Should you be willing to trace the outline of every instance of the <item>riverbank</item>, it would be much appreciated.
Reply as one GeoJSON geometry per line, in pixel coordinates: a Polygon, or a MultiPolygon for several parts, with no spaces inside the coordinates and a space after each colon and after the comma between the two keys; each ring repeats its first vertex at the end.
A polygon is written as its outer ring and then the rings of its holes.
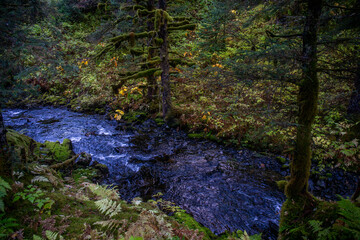
{"type": "MultiPolygon", "coordinates": [[[[21,129],[42,142],[46,140],[61,141],[67,137],[73,141],[73,148],[77,154],[85,150],[93,155],[93,158],[101,164],[108,165],[110,176],[106,178],[109,184],[116,183],[119,187],[119,193],[122,198],[131,202],[132,198],[141,197],[145,200],[152,199],[170,215],[174,214],[170,210],[179,210],[179,205],[193,215],[197,221],[208,227],[214,232],[219,234],[227,230],[235,231],[241,229],[251,233],[263,232],[263,237],[276,240],[277,232],[276,228],[281,204],[284,200],[276,185],[276,181],[280,180],[289,174],[286,166],[286,159],[275,159],[245,149],[241,150],[227,148],[220,144],[206,140],[188,138],[186,133],[163,125],[159,127],[154,121],[148,120],[141,124],[128,124],[107,120],[104,116],[83,114],[68,111],[64,109],[46,107],[32,110],[5,110],[4,115],[6,124],[16,129],[21,129]]],[[[354,176],[342,173],[343,175],[328,175],[327,179],[313,179],[310,187],[315,187],[324,199],[327,195],[336,200],[336,194],[352,195],[354,176]]]]}
{"type": "Polygon", "coordinates": [[[129,202],[120,199],[117,187],[100,185],[92,182],[104,178],[104,171],[96,165],[88,166],[91,160],[87,159],[85,153],[80,156],[73,153],[68,139],[61,144],[48,142],[44,145],[14,131],[9,129],[8,136],[8,141],[13,150],[11,157],[18,160],[16,170],[13,174],[14,179],[1,179],[0,186],[6,186],[7,190],[5,194],[0,196],[5,205],[5,214],[1,215],[0,236],[11,239],[85,239],[89,237],[99,239],[216,239],[234,239],[241,236],[241,232],[216,238],[210,231],[199,224],[189,215],[184,211],[168,202],[160,200],[144,202],[138,197],[129,202]],[[158,208],[159,204],[162,208],[166,208],[172,216],[166,214],[158,208]],[[70,155],[60,154],[65,152],[70,155]]]}

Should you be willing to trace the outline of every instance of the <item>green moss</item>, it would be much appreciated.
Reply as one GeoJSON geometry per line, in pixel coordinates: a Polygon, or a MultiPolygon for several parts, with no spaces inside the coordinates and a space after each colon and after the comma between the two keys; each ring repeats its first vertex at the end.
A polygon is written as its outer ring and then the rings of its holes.
{"type": "Polygon", "coordinates": [[[154,120],[158,126],[161,126],[165,124],[165,120],[164,122],[163,118],[158,118],[160,117],[154,119],[154,120]]]}
{"type": "Polygon", "coordinates": [[[284,170],[289,168],[289,164],[284,164],[281,166],[281,170],[282,168],[284,170]]]}
{"type": "Polygon", "coordinates": [[[189,133],[188,136],[190,138],[195,138],[196,139],[205,137],[203,135],[203,133],[189,133]]]}
{"type": "Polygon", "coordinates": [[[278,156],[277,155],[276,160],[280,161],[280,163],[285,164],[287,160],[285,158],[278,156]]]}
{"type": "Polygon", "coordinates": [[[180,211],[181,212],[177,212],[174,214],[174,218],[180,223],[183,224],[189,228],[195,230],[197,229],[200,232],[204,233],[204,238],[202,239],[215,239],[216,237],[209,229],[203,226],[199,223],[190,215],[184,212],[180,211]]]}
{"type": "Polygon", "coordinates": [[[61,145],[58,141],[56,142],[51,142],[47,141],[43,144],[40,146],[48,150],[47,156],[50,157],[57,162],[62,162],[69,159],[70,158],[74,155],[74,151],[73,153],[72,148],[71,141],[68,139],[64,139],[63,143],[61,145]]]}
{"type": "Polygon", "coordinates": [[[40,144],[35,141],[31,138],[15,131],[10,129],[8,129],[6,135],[9,146],[13,148],[13,157],[25,161],[29,162],[30,161],[34,161],[38,159],[38,157],[36,153],[38,148],[40,144]]]}
{"type": "Polygon", "coordinates": [[[188,136],[190,138],[196,138],[194,139],[204,138],[212,141],[219,142],[220,142],[220,140],[217,136],[210,133],[189,133],[188,136]]]}
{"type": "Polygon", "coordinates": [[[121,42],[126,40],[130,40],[130,38],[138,39],[141,38],[149,37],[155,34],[154,30],[149,32],[135,33],[129,33],[121,35],[114,37],[109,40],[112,43],[116,43],[121,42]]]}
{"type": "Polygon", "coordinates": [[[88,179],[89,180],[94,179],[92,178],[96,177],[97,173],[96,169],[92,168],[93,167],[90,167],[86,168],[82,168],[76,169],[72,172],[72,176],[77,183],[80,179],[84,177],[88,179]]]}
{"type": "Polygon", "coordinates": [[[159,38],[155,38],[155,41],[156,45],[162,45],[163,43],[163,39],[159,38]]]}
{"type": "Polygon", "coordinates": [[[142,71],[138,72],[130,76],[122,78],[121,80],[137,79],[140,78],[147,77],[152,75],[156,75],[154,74],[160,71],[161,73],[161,70],[157,68],[151,68],[153,69],[149,69],[142,71]]]}
{"type": "Polygon", "coordinates": [[[128,122],[142,122],[146,120],[147,118],[147,114],[146,112],[136,111],[130,111],[126,113],[123,117],[123,119],[127,121],[128,122]]]}
{"type": "Polygon", "coordinates": [[[170,27],[177,27],[190,24],[190,21],[188,20],[182,20],[184,21],[177,22],[173,22],[168,25],[170,27]]]}
{"type": "Polygon", "coordinates": [[[169,61],[171,66],[176,67],[178,65],[182,65],[191,66],[195,65],[195,63],[191,61],[181,59],[177,58],[171,58],[169,61]]]}
{"type": "Polygon", "coordinates": [[[185,25],[173,27],[168,27],[168,31],[184,30],[190,30],[192,31],[196,29],[196,24],[187,24],[185,25]]]}
{"type": "Polygon", "coordinates": [[[132,55],[136,56],[140,56],[145,53],[144,52],[142,49],[137,48],[134,48],[130,49],[131,56],[132,55]]]}
{"type": "Polygon", "coordinates": [[[287,184],[287,181],[285,180],[278,180],[280,181],[276,181],[276,183],[279,189],[280,190],[284,192],[286,184],[287,184]]]}

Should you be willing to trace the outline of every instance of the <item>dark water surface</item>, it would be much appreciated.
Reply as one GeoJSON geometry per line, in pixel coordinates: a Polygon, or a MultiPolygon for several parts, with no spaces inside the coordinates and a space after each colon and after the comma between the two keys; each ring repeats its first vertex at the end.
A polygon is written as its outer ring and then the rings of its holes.
{"type": "Polygon", "coordinates": [[[103,116],[76,113],[60,108],[43,107],[36,109],[27,110],[17,109],[4,109],[3,114],[6,125],[31,137],[40,142],[49,141],[63,141],[66,137],[72,141],[75,153],[79,153],[84,151],[91,154],[93,159],[108,166],[110,171],[108,182],[118,184],[122,197],[128,200],[138,196],[147,199],[159,191],[163,193],[163,198],[176,203],[193,215],[195,219],[219,235],[227,230],[234,231],[238,229],[245,230],[251,234],[262,232],[266,238],[275,239],[281,205],[285,198],[283,194],[277,189],[275,181],[282,179],[280,166],[275,160],[247,150],[240,151],[223,147],[215,143],[204,140],[189,139],[184,132],[174,130],[165,126],[159,127],[152,121],[148,121],[129,130],[113,121],[106,120],[103,116]]]}

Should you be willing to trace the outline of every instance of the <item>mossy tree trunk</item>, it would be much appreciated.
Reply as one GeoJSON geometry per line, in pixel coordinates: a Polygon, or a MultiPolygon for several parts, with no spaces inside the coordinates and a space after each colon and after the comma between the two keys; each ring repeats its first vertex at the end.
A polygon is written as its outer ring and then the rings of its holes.
{"type": "Polygon", "coordinates": [[[291,163],[291,177],[286,187],[285,192],[288,198],[294,199],[299,197],[308,195],[308,181],[310,173],[311,161],[311,139],[312,125],[317,112],[317,105],[319,89],[319,81],[317,75],[317,33],[323,2],[322,0],[307,0],[308,7],[303,34],[303,43],[302,58],[303,62],[302,67],[302,80],[299,87],[298,98],[299,111],[297,132],[295,153],[293,161],[291,163]]]}
{"type": "Polygon", "coordinates": [[[358,62],[357,65],[357,70],[356,75],[354,81],[354,88],[355,88],[351,96],[347,111],[348,114],[351,115],[360,116],[360,62],[358,62]]]}
{"type": "Polygon", "coordinates": [[[10,164],[8,161],[8,155],[7,157],[8,149],[8,145],[6,137],[6,129],[4,125],[2,113],[0,108],[0,175],[8,175],[10,171],[10,164]]]}
{"type": "Polygon", "coordinates": [[[160,48],[160,56],[161,62],[160,64],[162,72],[161,74],[162,92],[162,98],[163,116],[164,120],[168,121],[171,116],[172,107],[171,98],[170,80],[169,67],[168,40],[168,35],[167,26],[168,24],[166,16],[164,16],[164,11],[166,11],[166,0],[159,0],[159,9],[164,10],[160,13],[162,14],[161,18],[162,22],[161,23],[159,32],[159,36],[162,40],[162,44],[160,48]]]}
{"type": "MultiPolygon", "coordinates": [[[[154,75],[151,75],[147,77],[148,86],[147,89],[148,90],[147,95],[147,99],[150,104],[155,98],[157,94],[157,83],[154,75]]],[[[155,49],[150,46],[155,46],[155,40],[153,37],[149,38],[149,43],[150,47],[148,51],[148,61],[151,61],[155,56],[155,49]]],[[[147,28],[148,32],[154,31],[154,23],[153,18],[152,20],[153,15],[149,15],[148,18],[147,24],[147,28]]],[[[154,10],[155,8],[155,0],[148,0],[147,3],[147,10],[150,12],[154,10]]],[[[149,68],[155,68],[155,63],[154,65],[150,65],[149,68]]]]}

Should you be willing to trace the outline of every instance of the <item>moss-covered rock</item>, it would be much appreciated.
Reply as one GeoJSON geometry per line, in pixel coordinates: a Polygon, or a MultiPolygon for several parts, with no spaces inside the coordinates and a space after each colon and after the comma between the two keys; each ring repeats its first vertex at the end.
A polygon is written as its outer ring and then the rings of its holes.
{"type": "Polygon", "coordinates": [[[6,135],[9,146],[12,153],[12,160],[18,162],[29,162],[34,161],[38,159],[38,155],[37,154],[39,147],[40,144],[35,141],[31,138],[15,131],[10,129],[8,129],[6,135]]]}
{"type": "Polygon", "coordinates": [[[276,183],[280,191],[281,190],[283,192],[284,192],[286,184],[287,184],[287,181],[285,180],[278,180],[280,181],[276,181],[276,183]]]}
{"type": "Polygon", "coordinates": [[[194,230],[198,230],[200,232],[204,233],[204,238],[202,239],[215,239],[216,237],[209,229],[203,226],[199,223],[190,215],[184,212],[180,211],[174,214],[174,218],[180,223],[183,224],[189,228],[194,230]]]}
{"type": "Polygon", "coordinates": [[[62,162],[69,159],[73,156],[75,155],[72,149],[72,145],[71,140],[67,139],[64,139],[62,144],[59,143],[61,142],[51,142],[47,141],[44,143],[40,145],[40,149],[44,152],[47,152],[46,156],[51,159],[55,162],[62,162]]]}

